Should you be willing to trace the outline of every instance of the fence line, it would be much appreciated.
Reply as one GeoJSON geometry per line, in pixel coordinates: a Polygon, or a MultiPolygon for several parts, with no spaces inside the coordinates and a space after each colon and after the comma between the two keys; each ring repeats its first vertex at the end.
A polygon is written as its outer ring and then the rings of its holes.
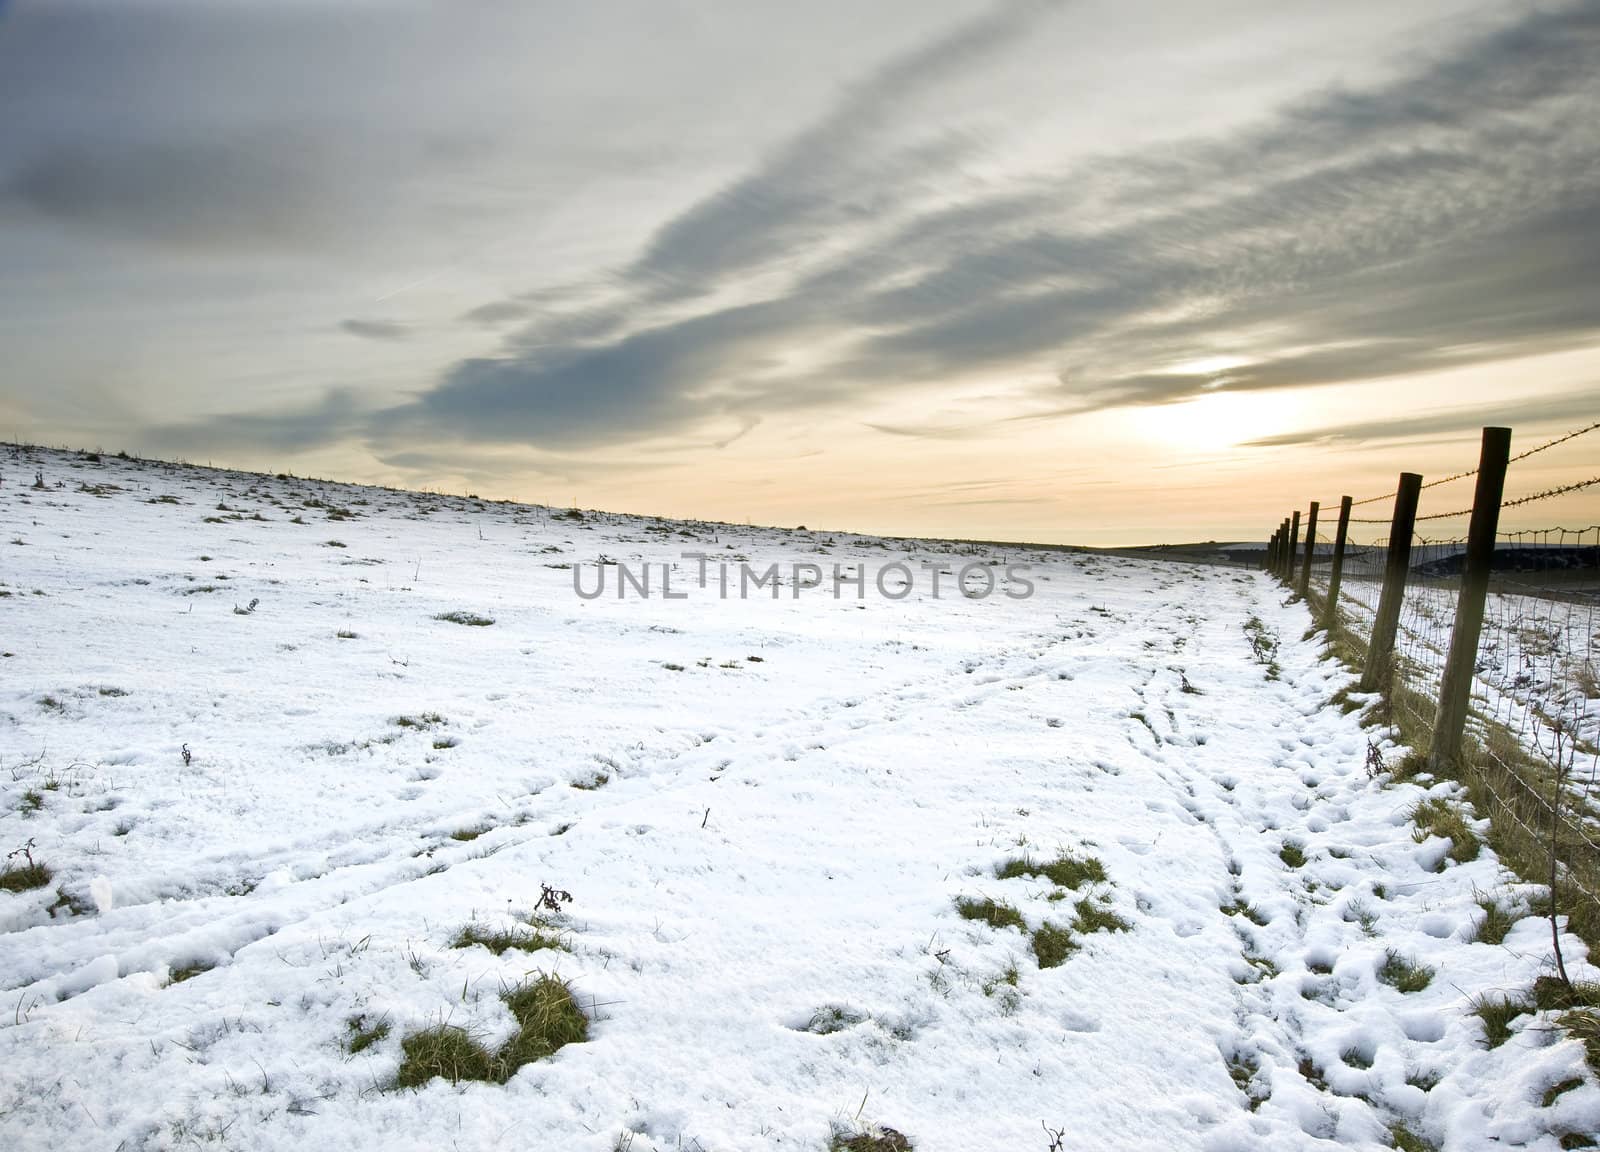
{"type": "Polygon", "coordinates": [[[1291,591],[1307,600],[1343,655],[1361,665],[1361,689],[1375,693],[1414,751],[1404,769],[1456,775],[1465,781],[1519,871],[1554,875],[1571,924],[1594,942],[1600,932],[1600,524],[1499,530],[1499,513],[1565,497],[1600,484],[1600,476],[1505,499],[1504,480],[1516,478],[1514,465],[1600,430],[1599,420],[1510,456],[1510,430],[1486,429],[1480,465],[1429,482],[1405,473],[1395,491],[1363,499],[1341,498],[1336,528],[1328,523],[1333,500],[1308,505],[1304,543],[1288,531],[1302,515],[1298,510],[1281,524],[1268,551],[1267,566],[1291,591]],[[1417,494],[1473,476],[1479,481],[1472,507],[1417,515],[1417,494]],[[1389,517],[1355,517],[1350,510],[1390,500],[1389,517]],[[1458,519],[1461,530],[1425,535],[1458,519]]]}

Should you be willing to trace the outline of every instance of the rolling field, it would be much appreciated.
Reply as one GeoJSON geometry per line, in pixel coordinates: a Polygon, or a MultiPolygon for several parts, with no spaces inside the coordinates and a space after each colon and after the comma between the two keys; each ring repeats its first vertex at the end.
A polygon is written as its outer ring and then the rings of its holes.
{"type": "MultiPolygon", "coordinates": [[[[1053,550],[981,552],[950,544],[583,513],[41,450],[5,450],[0,469],[0,853],[13,853],[0,899],[0,1146],[10,1149],[738,1149],[914,1146],[924,1152],[989,1149],[1563,1148],[1600,1127],[1600,1095],[1582,1049],[1536,1013],[1495,1012],[1545,971],[1551,933],[1449,782],[1392,783],[1384,769],[1404,752],[1331,699],[1353,679],[1307,638],[1307,612],[1258,572],[1053,550]],[[616,595],[623,573],[650,572],[652,596],[616,595]],[[738,596],[743,564],[780,580],[738,596]]],[[[1597,974],[1568,937],[1573,977],[1597,974]]]]}

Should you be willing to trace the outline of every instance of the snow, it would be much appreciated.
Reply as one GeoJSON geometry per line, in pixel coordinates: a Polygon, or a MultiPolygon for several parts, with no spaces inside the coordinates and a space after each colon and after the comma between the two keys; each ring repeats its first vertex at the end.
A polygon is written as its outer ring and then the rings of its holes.
{"type": "MultiPolygon", "coordinates": [[[[0,462],[0,851],[28,842],[56,876],[46,889],[0,895],[0,1148],[456,1148],[685,1149],[823,1148],[834,1124],[879,1123],[906,1133],[922,1151],[1047,1147],[1046,1125],[1075,1150],[1387,1148],[1396,1122],[1444,1149],[1559,1148],[1563,1134],[1600,1129],[1600,1095],[1578,1045],[1532,1013],[1490,1049],[1470,999],[1522,991],[1548,967],[1549,922],[1525,917],[1500,946],[1471,941],[1478,894],[1524,905],[1530,894],[1485,851],[1459,864],[1435,836],[1417,844],[1408,812],[1431,789],[1368,775],[1368,739],[1391,761],[1403,752],[1328,702],[1351,678],[1308,640],[1306,609],[1257,572],[1051,550],[972,555],[954,545],[589,514],[35,450],[0,462]],[[508,1080],[390,1091],[404,1034],[446,1020],[498,1042],[513,1026],[497,991],[538,970],[569,979],[592,1022],[590,1035],[508,1080]],[[987,895],[1016,905],[1031,928],[1072,918],[1042,879],[996,879],[997,864],[1062,851],[1095,855],[1109,879],[1097,887],[1132,930],[1089,934],[1061,967],[1040,969],[1023,933],[958,917],[956,898],[987,895]],[[906,599],[790,587],[740,600],[696,587],[691,550],[766,564],[909,565],[917,577],[906,599]],[[504,926],[533,909],[543,883],[570,891],[563,953],[449,947],[464,923],[504,926]],[[600,556],[670,566],[687,599],[577,597],[573,565],[591,588],[600,556]],[[1030,564],[1034,596],[965,598],[951,591],[964,563],[1030,564]],[[1437,970],[1426,990],[1404,994],[1376,978],[1389,950],[1437,970]],[[1242,624],[1254,615],[1279,639],[1276,679],[1254,656],[1242,624]],[[387,1038],[352,1056],[343,1045],[353,1016],[392,1024],[387,1038]],[[942,597],[931,595],[923,560],[949,566],[942,597]],[[493,619],[481,628],[436,619],[457,610],[493,619]],[[1576,1076],[1583,1084],[1542,1105],[1546,1089],[1576,1076]]],[[[1568,966],[1593,979],[1581,942],[1564,936],[1568,966]]]]}

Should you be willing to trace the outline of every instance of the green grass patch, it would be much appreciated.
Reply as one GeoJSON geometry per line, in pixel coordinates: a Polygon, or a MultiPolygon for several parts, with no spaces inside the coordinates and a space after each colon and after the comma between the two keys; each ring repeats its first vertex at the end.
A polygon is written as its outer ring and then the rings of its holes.
{"type": "Polygon", "coordinates": [[[361,1052],[384,1039],[390,1034],[391,1026],[386,1018],[369,1023],[365,1014],[359,1014],[347,1020],[347,1035],[344,1042],[346,1053],[353,1055],[361,1052]]]}
{"type": "Polygon", "coordinates": [[[574,1000],[569,984],[552,975],[544,974],[502,991],[501,998],[517,1022],[518,1030],[494,1053],[465,1028],[444,1023],[410,1034],[402,1039],[403,1059],[394,1081],[397,1088],[418,1087],[437,1077],[456,1083],[471,1080],[505,1083],[521,1066],[548,1057],[565,1045],[587,1040],[589,1021],[574,1000]]]}
{"type": "Polygon", "coordinates": [[[1096,900],[1086,896],[1074,904],[1075,915],[1073,927],[1078,933],[1088,934],[1096,932],[1121,932],[1131,930],[1132,925],[1113,911],[1103,900],[1096,900]]]}
{"type": "Polygon", "coordinates": [[[892,1128],[874,1126],[862,1131],[854,1131],[847,1129],[835,1129],[828,1144],[828,1152],[910,1152],[915,1147],[908,1137],[892,1128]]]}
{"type": "Polygon", "coordinates": [[[1023,877],[1042,877],[1063,888],[1076,889],[1087,883],[1102,883],[1108,880],[1103,865],[1097,858],[1091,856],[1080,858],[1064,853],[1052,861],[1041,863],[1026,856],[1009,860],[998,868],[996,874],[1001,880],[1023,877]]]}
{"type": "Polygon", "coordinates": [[[1552,1085],[1546,1089],[1541,1098],[1541,1106],[1547,1108],[1552,1107],[1558,1098],[1568,1092],[1584,1086],[1585,1080],[1581,1077],[1571,1077],[1552,1085]]]}
{"type": "Polygon", "coordinates": [[[1013,928],[1026,931],[1026,923],[1020,912],[1011,904],[986,897],[982,898],[960,897],[955,901],[958,912],[963,919],[981,921],[996,929],[1013,928]]]}
{"type": "Polygon", "coordinates": [[[494,619],[473,613],[459,610],[434,615],[435,620],[473,627],[486,627],[495,623],[494,619]]]}
{"type": "Polygon", "coordinates": [[[1301,846],[1291,842],[1285,842],[1281,847],[1279,853],[1280,860],[1287,866],[1291,868],[1302,868],[1307,859],[1301,846]]]}
{"type": "Polygon", "coordinates": [[[395,1079],[396,1088],[417,1088],[437,1077],[445,1079],[453,1084],[465,1081],[489,1081],[498,1079],[499,1066],[495,1056],[464,1028],[443,1023],[405,1036],[402,1040],[403,1058],[395,1079]]]}
{"type": "Polygon", "coordinates": [[[1414,993],[1422,991],[1430,985],[1435,973],[1434,969],[1405,957],[1393,950],[1387,950],[1385,960],[1376,973],[1379,980],[1403,993],[1414,993]]]}
{"type": "Polygon", "coordinates": [[[53,875],[50,869],[44,863],[34,863],[17,867],[7,867],[0,871],[0,891],[19,892],[41,888],[49,884],[53,875]]]}
{"type": "Polygon", "coordinates": [[[1556,976],[1539,976],[1533,983],[1533,997],[1535,1005],[1542,1010],[1559,1010],[1600,1007],[1600,983],[1585,981],[1574,981],[1569,985],[1556,976]]]}
{"type": "Polygon", "coordinates": [[[1231,902],[1220,907],[1220,911],[1229,916],[1242,916],[1258,926],[1265,926],[1270,923],[1270,918],[1261,913],[1255,906],[1236,896],[1231,902]]]}
{"type": "Polygon", "coordinates": [[[1405,1124],[1396,1122],[1389,1127],[1389,1134],[1394,1148],[1402,1152],[1436,1152],[1435,1146],[1422,1138],[1409,1129],[1405,1124]]]}
{"type": "Polygon", "coordinates": [[[434,712],[426,712],[416,716],[403,715],[395,718],[392,722],[398,727],[418,730],[430,728],[445,722],[441,714],[434,712]]]}
{"type": "Polygon", "coordinates": [[[184,982],[212,969],[215,965],[205,962],[197,962],[193,964],[169,969],[169,986],[184,982]]]}
{"type": "Polygon", "coordinates": [[[1474,924],[1469,942],[1480,942],[1493,945],[1501,945],[1513,926],[1520,917],[1515,911],[1506,908],[1488,895],[1479,895],[1476,902],[1483,915],[1474,924]]]}
{"type": "Polygon", "coordinates": [[[559,933],[551,930],[548,924],[538,920],[525,924],[503,928],[493,928],[474,921],[462,927],[452,939],[450,947],[458,949],[481,945],[497,956],[511,949],[531,952],[546,949],[568,950],[559,933]]]}
{"type": "Polygon", "coordinates": [[[1512,1034],[1510,1026],[1515,1018],[1532,1010],[1532,1002],[1521,997],[1486,993],[1471,999],[1471,1013],[1479,1017],[1483,1024],[1487,1046],[1492,1049],[1502,1045],[1512,1034]]]}
{"type": "Polygon", "coordinates": [[[500,1057],[507,1065],[507,1077],[522,1065],[547,1057],[567,1044],[585,1041],[588,1033],[588,1019],[578,1006],[567,983],[552,975],[542,975],[533,980],[524,982],[502,994],[502,999],[517,1021],[520,1030],[501,1048],[500,1057]]]}
{"type": "Polygon", "coordinates": [[[1080,947],[1070,930],[1046,923],[1032,933],[1030,941],[1040,969],[1057,968],[1080,947]]]}
{"type": "Polygon", "coordinates": [[[1411,818],[1416,827],[1413,837],[1420,843],[1431,834],[1452,841],[1448,856],[1460,864],[1477,859],[1481,849],[1481,842],[1468,823],[1461,806],[1441,797],[1430,797],[1418,803],[1411,813],[1411,818]]]}

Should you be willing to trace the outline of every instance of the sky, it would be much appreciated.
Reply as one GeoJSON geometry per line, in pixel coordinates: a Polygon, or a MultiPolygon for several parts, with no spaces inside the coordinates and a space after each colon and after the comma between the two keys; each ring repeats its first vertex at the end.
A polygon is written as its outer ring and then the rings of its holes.
{"type": "MultiPolygon", "coordinates": [[[[0,0],[0,438],[615,511],[889,533],[1098,544],[1263,537],[1296,504],[1388,492],[1402,470],[1439,478],[1475,464],[1481,425],[1511,425],[1515,453],[1600,416],[1600,2],[1176,0],[740,0],[457,0],[435,3],[305,0],[0,0]]],[[[1509,497],[1600,475],[1600,432],[1512,466],[1509,497]]],[[[1508,526],[1600,522],[1599,486],[1517,511],[1508,526]]],[[[1470,480],[1425,492],[1424,512],[1471,504],[1470,480]]]]}

